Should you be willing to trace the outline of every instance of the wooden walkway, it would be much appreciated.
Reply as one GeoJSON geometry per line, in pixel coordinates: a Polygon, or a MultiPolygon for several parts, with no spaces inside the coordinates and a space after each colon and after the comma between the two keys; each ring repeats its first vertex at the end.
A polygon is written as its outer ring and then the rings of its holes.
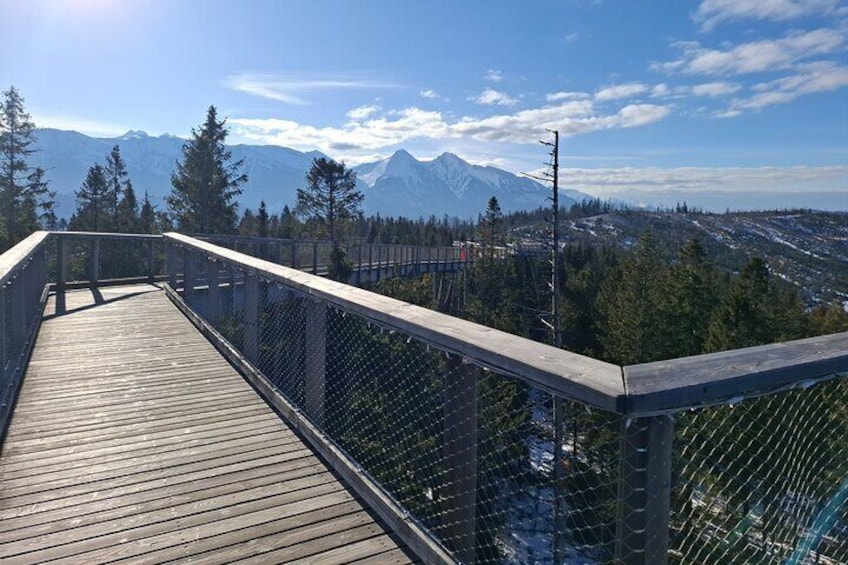
{"type": "Polygon", "coordinates": [[[157,563],[174,561],[197,563],[410,563],[414,560],[376,519],[175,308],[158,288],[141,286],[102,288],[94,301],[90,290],[67,293],[67,315],[45,317],[0,457],[0,560],[12,563],[157,563]]]}

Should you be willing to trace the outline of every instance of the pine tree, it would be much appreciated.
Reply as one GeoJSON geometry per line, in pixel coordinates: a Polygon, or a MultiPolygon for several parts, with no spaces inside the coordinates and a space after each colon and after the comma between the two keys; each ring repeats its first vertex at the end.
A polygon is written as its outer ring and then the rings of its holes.
{"type": "Polygon", "coordinates": [[[773,338],[773,314],[770,299],[773,295],[767,265],[761,258],[752,258],[739,276],[734,280],[724,301],[714,314],[709,329],[709,335],[706,346],[707,351],[715,351],[752,346],[771,342],[773,338]]]}
{"type": "Polygon", "coordinates": [[[5,240],[0,242],[3,248],[12,246],[38,227],[38,206],[46,212],[52,208],[54,194],[48,190],[43,170],[30,168],[26,159],[34,153],[35,136],[34,132],[35,126],[30,116],[24,109],[24,100],[13,86],[3,93],[4,98],[0,106],[0,211],[0,235],[5,234],[5,240]]]}
{"type": "Polygon", "coordinates": [[[278,234],[278,237],[285,239],[291,239],[295,237],[297,225],[297,220],[294,214],[287,204],[283,209],[280,219],[280,225],[278,234]]]}
{"type": "Polygon", "coordinates": [[[246,208],[238,224],[238,234],[242,236],[253,236],[257,235],[257,223],[256,216],[250,208],[246,208]]]}
{"type": "Polygon", "coordinates": [[[122,196],[117,206],[116,228],[118,232],[125,233],[137,233],[139,230],[139,208],[133,187],[131,181],[127,179],[122,192],[122,196]]]}
{"type": "Polygon", "coordinates": [[[667,301],[667,314],[665,322],[670,326],[668,352],[671,356],[687,356],[702,353],[709,335],[710,320],[717,301],[716,287],[704,248],[698,239],[693,239],[681,250],[677,264],[671,269],[667,301]]]}
{"type": "Polygon", "coordinates": [[[119,227],[121,220],[119,217],[118,206],[129,183],[128,173],[126,169],[126,164],[121,155],[119,146],[115,145],[107,156],[104,171],[107,181],[107,190],[104,196],[104,203],[103,208],[106,218],[101,222],[103,231],[108,231],[112,230],[121,231],[119,227]]]}
{"type": "Polygon", "coordinates": [[[492,196],[489,201],[485,214],[482,220],[483,236],[489,251],[489,259],[494,257],[495,247],[500,244],[500,227],[503,220],[503,213],[496,197],[492,196]]]}
{"type": "Polygon", "coordinates": [[[108,220],[108,210],[109,186],[104,168],[100,164],[95,164],[90,168],[80,189],[76,191],[77,209],[70,222],[70,229],[76,231],[106,231],[102,228],[108,220]]]}
{"type": "Polygon", "coordinates": [[[257,223],[257,230],[259,237],[265,238],[269,237],[269,217],[265,203],[263,199],[260,204],[257,215],[256,219],[257,223]]]}
{"type": "Polygon", "coordinates": [[[139,233],[148,234],[158,233],[156,213],[155,208],[150,199],[149,194],[146,190],[145,192],[139,216],[138,229],[139,233]]]}
{"type": "Polygon", "coordinates": [[[603,284],[598,297],[598,308],[602,316],[599,339],[604,347],[607,358],[619,364],[628,364],[651,361],[667,357],[667,326],[663,317],[667,272],[667,268],[660,258],[653,237],[647,232],[640,240],[637,247],[603,284]]]}
{"type": "Polygon", "coordinates": [[[165,200],[180,231],[196,233],[231,233],[235,231],[237,220],[237,204],[233,199],[242,193],[240,188],[248,179],[247,174],[239,173],[244,161],[232,161],[231,153],[224,144],[228,132],[225,127],[226,120],[218,121],[215,106],[209,106],[207,118],[200,130],[192,129],[192,138],[182,147],[183,161],[176,164],[176,170],[172,175],[172,192],[165,200]]]}
{"type": "Polygon", "coordinates": [[[297,189],[297,200],[296,213],[318,228],[318,235],[329,238],[333,243],[334,249],[338,248],[339,239],[345,234],[351,221],[360,218],[362,214],[361,206],[364,196],[356,187],[356,175],[354,171],[346,168],[343,162],[338,163],[321,157],[313,160],[312,166],[305,179],[307,184],[306,189],[297,189]]]}

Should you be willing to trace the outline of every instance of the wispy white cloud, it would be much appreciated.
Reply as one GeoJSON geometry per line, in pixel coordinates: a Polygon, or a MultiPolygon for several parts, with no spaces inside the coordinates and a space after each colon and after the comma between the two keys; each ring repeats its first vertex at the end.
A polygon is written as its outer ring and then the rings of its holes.
{"type": "Polygon", "coordinates": [[[623,99],[647,92],[649,90],[649,86],[643,83],[637,82],[626,83],[610,86],[597,91],[595,94],[595,100],[600,101],[607,101],[623,99]]]}
{"type": "Polygon", "coordinates": [[[812,15],[830,15],[845,12],[841,0],[703,0],[692,18],[701,25],[703,29],[708,31],[722,22],[745,19],[784,21],[812,15]]]}
{"type": "Polygon", "coordinates": [[[691,88],[691,92],[696,96],[717,97],[725,96],[733,94],[739,91],[742,87],[738,83],[720,82],[711,82],[696,85],[691,88]]]}
{"type": "Polygon", "coordinates": [[[692,75],[735,75],[788,69],[794,65],[815,56],[834,53],[845,44],[846,38],[845,33],[832,28],[822,28],[805,32],[793,31],[779,39],[757,41],[739,44],[722,49],[703,48],[699,42],[679,42],[672,44],[683,52],[675,61],[651,64],[651,69],[673,73],[677,72],[692,75]]]}
{"type": "Polygon", "coordinates": [[[267,143],[302,148],[316,148],[351,162],[361,162],[362,155],[369,155],[415,140],[471,140],[488,142],[535,143],[546,129],[558,129],[564,137],[601,130],[638,127],[662,120],[670,114],[670,107],[647,104],[627,105],[612,113],[599,113],[590,100],[579,100],[548,107],[531,109],[483,118],[467,117],[449,120],[441,112],[410,108],[338,127],[315,127],[290,120],[272,119],[232,119],[228,122],[233,128],[235,136],[247,141],[267,143]]]}
{"type": "Polygon", "coordinates": [[[469,101],[472,101],[478,104],[489,105],[511,106],[517,103],[518,99],[512,97],[505,93],[489,88],[485,88],[481,94],[477,96],[468,98],[469,101]]]}
{"type": "Polygon", "coordinates": [[[578,40],[579,39],[581,34],[578,32],[567,33],[563,38],[563,40],[567,43],[572,43],[578,40]]]}
{"type": "Polygon", "coordinates": [[[788,103],[804,95],[837,90],[848,86],[848,67],[838,65],[831,62],[816,62],[799,66],[798,71],[794,74],[776,80],[764,82],[754,85],[753,89],[756,93],[748,98],[734,101],[729,111],[737,111],[745,109],[760,109],[768,106],[788,103]]]}
{"type": "Polygon", "coordinates": [[[290,74],[268,74],[244,73],[230,76],[225,79],[226,86],[234,90],[289,104],[306,105],[310,103],[303,95],[307,93],[330,90],[372,89],[376,90],[402,87],[396,83],[367,78],[347,77],[309,77],[290,74]]]}
{"type": "Polygon", "coordinates": [[[347,112],[347,116],[352,120],[358,121],[366,118],[376,113],[381,110],[381,107],[376,105],[365,105],[353,109],[347,112]]]}
{"type": "Polygon", "coordinates": [[[659,168],[655,167],[591,168],[564,168],[559,171],[562,185],[598,196],[607,197],[617,197],[630,191],[649,192],[667,192],[672,191],[684,193],[713,192],[761,192],[765,193],[811,191],[816,190],[845,193],[848,198],[848,166],[810,167],[793,167],[710,168],[698,167],[659,168]]]}
{"type": "Polygon", "coordinates": [[[427,89],[425,90],[421,90],[419,93],[420,96],[426,99],[441,99],[441,96],[435,91],[431,89],[427,89]]]}
{"type": "Polygon", "coordinates": [[[502,82],[504,80],[504,76],[502,71],[494,69],[488,69],[484,75],[484,79],[491,82],[498,83],[502,82]]]}
{"type": "Polygon", "coordinates": [[[588,93],[582,92],[577,92],[559,91],[561,92],[550,93],[546,95],[546,100],[549,102],[558,102],[570,100],[580,100],[587,99],[591,97],[588,93]]]}

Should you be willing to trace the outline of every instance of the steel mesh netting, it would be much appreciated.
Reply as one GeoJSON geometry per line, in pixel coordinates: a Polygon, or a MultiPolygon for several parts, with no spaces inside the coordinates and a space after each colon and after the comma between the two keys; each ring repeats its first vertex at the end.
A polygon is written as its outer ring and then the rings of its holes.
{"type": "Polygon", "coordinates": [[[747,398],[734,404],[701,409],[677,415],[673,473],[671,554],[681,563],[783,563],[791,565],[805,563],[848,564],[848,378],[844,376],[813,385],[758,398],[747,398]]]}
{"type": "Polygon", "coordinates": [[[41,300],[48,277],[48,268],[45,245],[41,246],[27,259],[13,268],[11,275],[0,287],[0,435],[2,435],[24,368],[26,350],[34,334],[35,326],[41,314],[41,300]]]}
{"type": "Polygon", "coordinates": [[[209,279],[209,269],[217,269],[222,290],[219,305],[212,304],[202,288],[186,294],[186,301],[257,367],[294,406],[298,407],[413,517],[458,556],[473,553],[477,563],[553,563],[556,543],[566,563],[603,563],[613,561],[620,420],[615,416],[563,399],[562,457],[555,472],[553,402],[551,395],[510,376],[476,366],[472,361],[450,354],[359,315],[336,308],[276,282],[258,281],[257,346],[255,358],[250,354],[249,274],[208,260],[195,272],[199,286],[209,279]]]}

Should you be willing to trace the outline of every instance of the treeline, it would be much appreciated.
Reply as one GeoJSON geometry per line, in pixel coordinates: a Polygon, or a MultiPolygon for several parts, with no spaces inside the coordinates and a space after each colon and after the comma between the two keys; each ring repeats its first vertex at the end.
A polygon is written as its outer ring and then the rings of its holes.
{"type": "MultiPolygon", "coordinates": [[[[839,303],[808,310],[798,292],[770,273],[764,260],[753,258],[737,275],[714,266],[699,240],[692,240],[670,257],[662,254],[650,233],[646,233],[632,250],[622,251],[612,247],[577,244],[564,246],[560,260],[562,341],[566,349],[621,364],[632,364],[788,340],[848,330],[848,315],[839,303]]],[[[379,282],[376,290],[539,341],[552,343],[552,336],[542,319],[550,323],[551,298],[548,285],[551,273],[548,258],[519,255],[489,261],[484,253],[463,281],[463,300],[446,300],[428,293],[429,283],[412,280],[379,282]]]]}

